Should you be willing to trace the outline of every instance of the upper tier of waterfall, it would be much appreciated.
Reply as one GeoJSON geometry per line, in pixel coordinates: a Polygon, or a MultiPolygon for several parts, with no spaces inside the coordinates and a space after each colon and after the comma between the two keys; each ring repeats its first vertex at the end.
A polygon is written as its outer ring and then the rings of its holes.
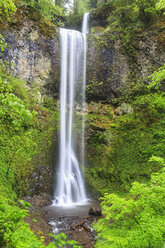
{"type": "Polygon", "coordinates": [[[82,31],[83,34],[89,34],[89,29],[88,25],[89,19],[89,13],[85,13],[83,18],[82,31]]]}

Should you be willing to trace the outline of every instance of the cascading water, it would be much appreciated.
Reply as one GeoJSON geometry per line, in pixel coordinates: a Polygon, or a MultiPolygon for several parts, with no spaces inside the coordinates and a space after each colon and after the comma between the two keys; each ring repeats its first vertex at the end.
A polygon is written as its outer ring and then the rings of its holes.
{"type": "Polygon", "coordinates": [[[89,13],[85,13],[83,19],[82,32],[84,34],[89,34],[88,23],[89,17],[89,13]]]}
{"type": "Polygon", "coordinates": [[[85,108],[86,110],[85,101],[85,94],[86,78],[86,59],[87,49],[87,45],[86,34],[90,33],[89,32],[88,26],[89,14],[89,13],[85,13],[83,18],[82,31],[83,35],[84,33],[84,63],[83,80],[83,96],[82,101],[83,107],[83,111],[82,128],[82,163],[83,167],[85,165],[84,158],[85,153],[84,144],[85,125],[85,108]]]}
{"type": "Polygon", "coordinates": [[[82,173],[79,167],[79,163],[84,164],[84,139],[85,117],[85,94],[86,72],[86,52],[87,48],[86,35],[88,28],[87,22],[89,14],[85,14],[83,22],[83,33],[74,30],[60,29],[61,51],[61,78],[60,101],[60,153],[59,166],[57,175],[57,185],[53,205],[68,206],[75,204],[80,204],[87,201],[84,182],[82,173]],[[82,116],[81,114],[82,125],[82,130],[80,135],[79,121],[77,121],[80,115],[76,115],[76,107],[80,105],[82,116]],[[78,152],[78,147],[81,146],[81,156],[81,160],[78,152]],[[81,144],[77,144],[78,140],[81,144]]]}

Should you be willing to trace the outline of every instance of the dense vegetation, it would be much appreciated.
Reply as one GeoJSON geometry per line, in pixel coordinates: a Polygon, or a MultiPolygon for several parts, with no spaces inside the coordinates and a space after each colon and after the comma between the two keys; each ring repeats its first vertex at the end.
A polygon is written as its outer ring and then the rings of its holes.
{"type": "MultiPolygon", "coordinates": [[[[0,247],[37,247],[46,247],[43,243],[44,237],[38,239],[30,229],[28,224],[24,220],[28,213],[27,207],[31,205],[24,201],[18,199],[23,195],[28,193],[30,177],[29,178],[35,167],[35,158],[37,155],[37,163],[40,163],[39,159],[43,160],[43,152],[45,157],[50,148],[54,129],[54,112],[38,104],[36,94],[36,88],[30,90],[30,93],[26,87],[26,83],[5,74],[1,70],[0,75],[0,114],[1,118],[0,123],[0,190],[0,247]]],[[[68,243],[74,247],[77,247],[75,241],[65,241],[66,236],[62,234],[61,236],[52,236],[55,238],[55,242],[50,243],[47,247],[55,247],[63,246],[68,243]]],[[[45,105],[48,105],[48,101],[45,101],[45,105]]]]}
{"type": "MultiPolygon", "coordinates": [[[[153,174],[150,181],[146,184],[134,182],[130,191],[124,199],[115,194],[105,195],[102,203],[103,213],[107,216],[97,222],[95,226],[99,232],[99,237],[100,239],[97,243],[95,247],[115,247],[113,248],[122,247],[137,247],[142,248],[151,247],[156,248],[160,247],[164,248],[165,222],[165,205],[164,198],[165,194],[164,190],[165,184],[165,171],[163,168],[159,173],[153,174]]],[[[164,160],[154,157],[151,161],[155,160],[161,164],[161,167],[164,163],[164,160]]]]}
{"type": "MultiPolygon", "coordinates": [[[[42,100],[39,93],[39,88],[36,87],[34,82],[29,88],[28,83],[6,73],[6,61],[1,61],[0,66],[0,247],[28,247],[32,247],[36,248],[43,247],[62,247],[68,244],[72,247],[79,247],[75,241],[68,241],[65,234],[61,234],[57,236],[51,234],[53,242],[46,246],[44,244],[44,236],[40,235],[36,236],[25,221],[29,213],[28,208],[32,206],[19,198],[31,193],[29,186],[36,179],[31,178],[31,175],[35,169],[44,170],[44,166],[49,166],[49,158],[55,130],[56,112],[54,108],[55,104],[52,98],[46,97],[42,100]]],[[[18,8],[32,8],[32,11],[37,11],[38,7],[41,14],[51,21],[56,22],[56,16],[61,17],[62,9],[56,5],[55,7],[51,1],[42,1],[38,2],[32,1],[7,1],[5,0],[0,2],[0,21],[3,22],[7,20],[9,22],[13,21],[16,12],[18,8]]],[[[8,47],[2,35],[0,35],[0,55],[8,47]]]]}
{"type": "MultiPolygon", "coordinates": [[[[163,207],[165,194],[164,185],[165,182],[163,169],[165,156],[164,151],[165,96],[164,91],[165,65],[159,68],[152,68],[153,74],[145,78],[137,79],[135,70],[136,66],[136,59],[138,43],[138,36],[159,21],[163,31],[164,27],[164,1],[97,1],[95,8],[90,15],[103,17],[105,25],[104,33],[96,39],[97,44],[102,48],[107,47],[109,43],[107,37],[111,36],[111,40],[119,38],[122,48],[122,52],[127,56],[129,65],[131,72],[129,80],[126,85],[122,90],[122,97],[115,102],[113,107],[106,104],[98,103],[87,116],[87,128],[88,132],[87,151],[87,156],[89,167],[86,172],[86,176],[90,186],[101,195],[106,194],[103,198],[102,206],[105,217],[98,222],[95,226],[98,232],[98,241],[95,247],[158,247],[162,248],[164,245],[165,232],[164,231],[164,212],[163,207]]],[[[87,87],[87,91],[92,95],[92,91],[97,90],[103,83],[92,81],[87,87]]]]}
{"type": "MultiPolygon", "coordinates": [[[[131,75],[131,79],[123,91],[120,99],[117,99],[113,106],[105,104],[97,103],[97,110],[87,115],[87,157],[89,166],[85,173],[88,183],[95,193],[102,197],[102,205],[104,217],[95,225],[98,235],[97,247],[116,247],[163,248],[165,237],[165,208],[164,204],[165,194],[165,173],[164,169],[165,159],[165,95],[164,91],[165,65],[159,68],[154,68],[150,77],[138,79],[131,75]]],[[[31,206],[20,198],[29,193],[30,174],[34,171],[36,163],[43,165],[40,161],[51,151],[52,137],[55,131],[54,122],[57,116],[54,107],[54,100],[50,98],[38,99],[38,89],[32,84],[29,90],[27,83],[6,73],[3,61],[1,61],[0,70],[0,247],[36,248],[45,247],[43,237],[38,239],[24,220],[28,213],[27,208],[31,206]]],[[[132,38],[137,29],[146,27],[163,18],[165,11],[165,0],[145,0],[88,0],[75,1],[75,6],[70,14],[65,12],[65,1],[56,0],[56,4],[50,0],[0,0],[0,22],[9,22],[14,19],[19,8],[26,12],[37,14],[58,26],[64,26],[65,22],[76,26],[81,19],[83,12],[91,10],[91,15],[98,15],[103,17],[106,22],[105,36],[110,29],[120,36],[122,43],[122,48],[129,58],[131,66],[135,61],[134,49],[132,38]]],[[[65,235],[61,234],[60,236],[54,236],[55,243],[50,243],[47,247],[63,247],[67,244],[74,247],[78,247],[75,241],[67,241],[65,235]]],[[[6,49],[7,45],[2,35],[0,33],[0,53],[6,49]]],[[[97,85],[93,82],[87,86],[87,90],[91,90],[97,85]]]]}
{"type": "Polygon", "coordinates": [[[164,119],[165,107],[164,102],[165,98],[164,93],[159,90],[161,83],[165,76],[165,68],[163,67],[147,79],[151,82],[146,85],[141,82],[131,85],[130,89],[127,88],[126,92],[120,100],[122,102],[119,108],[112,109],[109,105],[100,106],[100,109],[96,115],[89,115],[87,121],[89,127],[95,129],[94,133],[89,134],[88,149],[89,159],[92,164],[95,164],[94,168],[91,168],[89,176],[98,178],[98,181],[90,179],[100,193],[103,191],[107,192],[107,190],[123,191],[127,192],[131,184],[135,180],[147,180],[150,176],[152,172],[156,171],[160,168],[158,164],[152,163],[148,160],[152,155],[164,158],[164,119]],[[101,188],[100,180],[104,179],[103,188],[101,188]],[[102,163],[102,167],[100,167],[100,163],[102,163]]]}
{"type": "Polygon", "coordinates": [[[88,143],[88,157],[89,165],[94,164],[87,171],[87,177],[90,184],[101,195],[105,193],[102,204],[103,212],[106,216],[98,222],[95,226],[99,233],[99,240],[95,247],[164,247],[164,205],[165,192],[164,187],[165,182],[164,173],[164,158],[165,160],[164,147],[165,104],[164,106],[165,98],[164,92],[160,90],[165,77],[165,66],[163,66],[143,83],[142,81],[138,82],[130,87],[119,101],[119,108],[112,109],[109,105],[99,106],[97,113],[88,116],[87,122],[90,131],[88,143]]]}

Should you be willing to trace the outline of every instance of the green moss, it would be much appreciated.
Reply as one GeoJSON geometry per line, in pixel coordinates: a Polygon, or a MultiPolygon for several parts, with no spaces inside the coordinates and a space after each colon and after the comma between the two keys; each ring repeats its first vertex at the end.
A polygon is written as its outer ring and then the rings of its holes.
{"type": "Polygon", "coordinates": [[[149,85],[132,85],[128,91],[129,106],[131,106],[131,111],[127,112],[120,112],[118,108],[111,107],[111,112],[113,115],[109,116],[105,114],[99,115],[98,109],[93,107],[93,112],[87,116],[87,138],[87,157],[89,165],[86,172],[87,180],[94,191],[99,193],[107,191],[108,192],[128,192],[131,186],[134,181],[145,182],[149,180],[151,174],[158,171],[161,167],[161,165],[155,162],[149,160],[153,155],[165,159],[164,149],[165,149],[164,131],[165,121],[165,94],[157,89],[158,86],[161,87],[161,83],[164,77],[164,66],[147,79],[150,81],[149,85]]]}
{"type": "Polygon", "coordinates": [[[92,166],[87,169],[87,177],[94,188],[95,191],[104,192],[105,184],[107,192],[116,191],[128,191],[133,181],[144,181],[148,179],[152,172],[156,171],[160,168],[147,162],[152,155],[164,157],[163,150],[165,149],[165,145],[163,137],[164,133],[163,129],[164,125],[161,121],[149,128],[143,123],[134,119],[133,115],[126,115],[123,117],[116,117],[113,124],[109,119],[109,127],[107,128],[95,119],[94,125],[92,122],[90,126],[93,130],[93,134],[90,130],[90,135],[88,138],[87,156],[89,165],[92,166]],[[92,177],[96,178],[92,183],[92,177]]]}
{"type": "Polygon", "coordinates": [[[54,24],[47,18],[42,15],[37,11],[31,8],[30,9],[26,7],[27,8],[22,8],[18,6],[17,11],[13,17],[11,18],[10,22],[6,22],[8,21],[4,19],[3,22],[0,22],[0,26],[1,30],[8,30],[9,28],[9,27],[20,30],[20,29],[23,24],[23,20],[31,20],[34,22],[35,26],[39,28],[39,30],[43,35],[48,37],[51,38],[55,36],[55,33],[57,36],[57,26],[54,24]]]}

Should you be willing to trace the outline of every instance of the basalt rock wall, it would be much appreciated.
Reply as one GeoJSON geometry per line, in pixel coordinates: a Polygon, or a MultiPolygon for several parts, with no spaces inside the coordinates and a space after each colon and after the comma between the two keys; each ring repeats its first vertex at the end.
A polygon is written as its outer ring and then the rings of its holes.
{"type": "Polygon", "coordinates": [[[0,27],[0,33],[4,36],[7,47],[1,56],[2,60],[7,62],[7,69],[13,76],[17,76],[21,79],[25,80],[29,83],[29,87],[33,83],[40,88],[41,96],[46,95],[50,95],[54,97],[58,97],[60,77],[60,58],[59,39],[58,28],[48,23],[44,23],[41,19],[37,20],[33,20],[28,17],[22,17],[22,19],[13,23],[4,24],[4,25],[0,27]]]}
{"type": "MultiPolygon", "coordinates": [[[[87,70],[87,84],[86,93],[87,101],[99,101],[111,103],[117,98],[121,96],[121,92],[129,82],[134,81],[142,77],[146,77],[165,63],[165,30],[157,24],[139,30],[132,35],[129,44],[124,43],[122,34],[111,30],[105,31],[104,25],[96,26],[100,24],[97,17],[97,22],[91,15],[90,23],[90,27],[93,25],[92,31],[88,37],[87,70]]],[[[0,27],[0,33],[3,35],[8,46],[1,57],[8,63],[8,70],[14,75],[29,82],[29,84],[34,83],[40,88],[41,96],[50,95],[57,99],[59,98],[60,68],[60,52],[59,29],[38,19],[37,20],[24,16],[19,22],[2,25],[0,27]]]]}
{"type": "MultiPolygon", "coordinates": [[[[109,29],[107,32],[102,26],[96,26],[91,29],[93,33],[88,36],[87,74],[87,101],[99,101],[111,103],[118,97],[120,96],[125,86],[131,82],[136,82],[138,79],[146,77],[150,75],[165,63],[165,25],[160,27],[159,22],[147,27],[140,28],[129,34],[129,41],[125,41],[127,34],[123,34],[123,31],[119,32],[109,29]]],[[[91,18],[91,23],[95,23],[93,19],[91,18]]]]}

